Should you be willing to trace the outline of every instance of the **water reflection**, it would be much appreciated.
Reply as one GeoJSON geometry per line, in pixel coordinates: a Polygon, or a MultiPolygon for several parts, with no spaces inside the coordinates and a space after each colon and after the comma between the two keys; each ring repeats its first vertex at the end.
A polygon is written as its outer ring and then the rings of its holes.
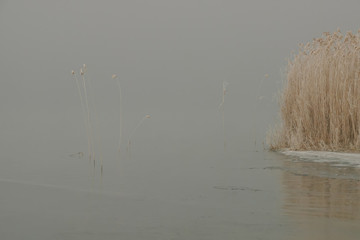
{"type": "Polygon", "coordinates": [[[331,166],[327,163],[301,162],[288,161],[284,163],[284,169],[282,179],[285,194],[285,198],[283,208],[286,214],[293,216],[310,216],[351,220],[360,219],[360,192],[359,169],[351,167],[335,167],[331,166]]]}

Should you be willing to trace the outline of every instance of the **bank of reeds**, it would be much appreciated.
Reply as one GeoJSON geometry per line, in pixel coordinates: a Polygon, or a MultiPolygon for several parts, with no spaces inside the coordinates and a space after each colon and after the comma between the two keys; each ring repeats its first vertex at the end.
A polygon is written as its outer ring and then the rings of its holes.
{"type": "Polygon", "coordinates": [[[280,126],[272,130],[269,136],[269,149],[276,150],[286,148],[294,150],[360,151],[360,31],[356,34],[349,32],[343,35],[339,30],[333,33],[325,33],[320,37],[304,45],[300,45],[300,51],[288,62],[287,75],[280,97],[281,121],[280,126]]]}

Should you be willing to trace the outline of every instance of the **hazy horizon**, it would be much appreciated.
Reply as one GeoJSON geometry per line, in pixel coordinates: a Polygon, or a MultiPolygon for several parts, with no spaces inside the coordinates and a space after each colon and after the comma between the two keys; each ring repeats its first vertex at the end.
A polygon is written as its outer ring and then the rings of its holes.
{"type": "Polygon", "coordinates": [[[238,231],[247,232],[242,236],[277,237],[291,235],[294,224],[282,210],[283,195],[290,186],[283,185],[280,172],[267,169],[280,169],[281,161],[286,157],[267,152],[263,147],[267,129],[276,122],[279,111],[275,96],[281,88],[288,60],[298,49],[298,44],[307,42],[327,31],[356,31],[360,28],[359,1],[250,1],[184,0],[180,1],[152,0],[97,1],[93,0],[35,1],[6,1],[0,1],[0,78],[1,176],[7,199],[1,210],[16,220],[1,219],[0,236],[4,231],[16,240],[27,236],[27,231],[17,231],[16,226],[36,234],[33,239],[48,239],[52,234],[65,231],[67,235],[56,235],[56,239],[78,236],[82,239],[104,237],[103,233],[108,231],[139,239],[150,233],[150,239],[162,239],[182,233],[195,239],[206,239],[208,232],[216,233],[214,238],[239,236],[238,231]],[[104,175],[98,180],[98,168],[91,170],[87,160],[70,158],[70,154],[87,151],[86,131],[76,84],[72,78],[71,70],[79,71],[84,63],[88,66],[87,79],[92,82],[91,96],[98,114],[98,133],[101,140],[104,159],[104,175]],[[122,91],[123,143],[146,113],[152,115],[134,135],[131,162],[127,157],[124,149],[120,161],[117,150],[119,131],[119,93],[112,74],[119,75],[122,91]],[[222,99],[222,87],[225,80],[228,84],[224,107],[224,119],[219,109],[222,99]],[[88,189],[97,187],[112,194],[86,196],[88,189]],[[41,204],[48,205],[53,212],[40,214],[41,204]],[[57,198],[67,212],[62,215],[56,204],[57,198]],[[39,238],[36,225],[47,224],[39,238]],[[27,207],[27,197],[34,200],[35,208],[27,207]],[[153,229],[162,233],[164,229],[170,235],[155,235],[153,229]],[[66,220],[56,217],[57,225],[48,220],[60,215],[66,220]],[[67,187],[81,190],[69,192],[67,187]],[[8,213],[7,206],[15,212],[8,213]],[[199,230],[191,225],[199,224],[199,230]],[[166,208],[163,212],[161,200],[166,208]],[[30,214],[23,219],[24,212],[30,214]],[[141,222],[138,230],[137,221],[141,222]]]}

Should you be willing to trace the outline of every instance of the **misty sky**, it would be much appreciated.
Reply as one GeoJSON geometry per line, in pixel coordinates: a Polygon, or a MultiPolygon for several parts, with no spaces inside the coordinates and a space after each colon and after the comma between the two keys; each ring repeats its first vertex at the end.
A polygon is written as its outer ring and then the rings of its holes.
{"type": "Polygon", "coordinates": [[[61,129],[65,131],[64,136],[71,135],[72,129],[81,124],[81,114],[77,114],[79,103],[75,86],[71,79],[71,70],[78,70],[84,62],[88,65],[89,75],[93,82],[100,114],[105,124],[116,124],[118,99],[116,87],[110,76],[115,73],[120,76],[124,93],[125,122],[131,125],[145,114],[159,116],[153,123],[154,129],[168,129],[179,135],[187,125],[199,129],[205,122],[210,122],[208,128],[204,127],[203,132],[208,132],[210,125],[219,121],[217,108],[220,104],[223,80],[229,82],[226,106],[228,124],[239,130],[234,135],[248,130],[256,118],[261,132],[265,132],[276,116],[277,104],[272,98],[280,88],[287,60],[300,43],[308,41],[326,31],[335,31],[338,27],[343,31],[358,31],[360,20],[360,1],[284,1],[220,1],[210,0],[196,1],[192,0],[172,1],[164,0],[140,1],[136,0],[120,1],[69,0],[59,1],[2,1],[0,3],[0,91],[1,129],[7,129],[1,141],[6,145],[19,144],[20,138],[27,140],[34,138],[45,143],[48,139],[39,137],[57,132],[61,129]],[[259,96],[265,97],[261,103],[256,102],[259,96]],[[269,74],[269,78],[261,82],[265,74],[269,74]]]}

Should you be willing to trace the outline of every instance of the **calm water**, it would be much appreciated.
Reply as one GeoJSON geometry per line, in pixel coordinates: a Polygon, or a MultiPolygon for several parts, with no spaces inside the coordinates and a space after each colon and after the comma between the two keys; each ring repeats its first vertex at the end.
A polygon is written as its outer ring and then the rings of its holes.
{"type": "Polygon", "coordinates": [[[352,158],[274,153],[264,150],[266,131],[276,122],[278,109],[274,96],[281,86],[286,60],[299,43],[309,41],[324,31],[347,30],[357,31],[360,20],[357,2],[345,4],[335,1],[296,1],[168,1],[164,0],[144,1],[0,1],[0,114],[0,190],[0,239],[34,239],[39,240],[94,239],[275,239],[357,239],[360,234],[359,183],[359,160],[352,158]],[[86,75],[94,134],[96,159],[89,161],[86,127],[76,84],[71,74],[72,69],[78,74],[83,62],[89,67],[86,75]],[[121,103],[117,85],[111,74],[118,74],[122,92],[121,103]],[[122,146],[118,152],[121,108],[122,146]],[[224,81],[228,83],[225,100],[222,105],[224,81]],[[136,127],[147,114],[151,115],[134,131],[136,127]],[[131,149],[127,150],[127,141],[131,134],[131,149]]]}
{"type": "Polygon", "coordinates": [[[97,163],[94,168],[87,158],[77,158],[77,156],[55,155],[46,151],[21,158],[15,155],[3,158],[0,183],[2,191],[0,210],[2,214],[0,230],[3,239],[183,239],[355,239],[359,236],[360,210],[359,200],[360,190],[360,169],[342,163],[341,167],[333,163],[320,163],[311,158],[305,159],[287,156],[279,153],[247,151],[236,148],[236,141],[229,141],[225,153],[222,144],[216,144],[216,137],[201,142],[187,141],[180,139],[159,145],[155,142],[134,141],[131,158],[125,152],[121,158],[104,158],[104,171],[102,177],[97,163]]]}

